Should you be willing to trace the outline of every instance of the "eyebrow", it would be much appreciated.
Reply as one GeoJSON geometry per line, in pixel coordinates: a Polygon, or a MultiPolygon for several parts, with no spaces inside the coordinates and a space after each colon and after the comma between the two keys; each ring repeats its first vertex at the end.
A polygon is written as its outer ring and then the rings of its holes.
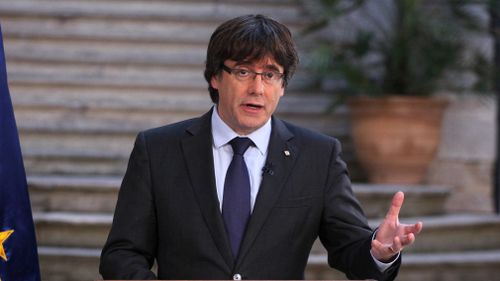
{"type": "MultiPolygon", "coordinates": [[[[240,61],[235,64],[235,67],[242,66],[248,67],[253,66],[253,63],[249,61],[240,61]]],[[[274,64],[268,64],[263,67],[267,70],[275,71],[280,73],[279,67],[278,67],[274,64]]]]}

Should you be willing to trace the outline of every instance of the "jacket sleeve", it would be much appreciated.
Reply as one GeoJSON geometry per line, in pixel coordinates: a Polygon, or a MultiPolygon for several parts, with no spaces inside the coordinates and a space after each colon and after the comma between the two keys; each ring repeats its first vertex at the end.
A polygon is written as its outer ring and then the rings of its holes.
{"type": "Polygon", "coordinates": [[[156,279],[155,275],[151,270],[156,254],[157,228],[154,200],[152,189],[150,165],[146,140],[144,133],[140,133],[137,137],[119,193],[118,200],[114,215],[113,224],[106,243],[101,253],[100,272],[104,279],[156,279]]]}
{"type": "Polygon", "coordinates": [[[325,187],[324,204],[324,209],[320,227],[319,236],[322,243],[328,251],[328,262],[330,266],[344,272],[349,279],[361,279],[394,280],[398,272],[400,264],[400,259],[384,272],[380,272],[370,253],[373,231],[368,225],[365,215],[358,201],[355,197],[353,193],[345,162],[341,158],[341,147],[339,142],[335,138],[333,141],[329,167],[329,173],[325,187]]]}

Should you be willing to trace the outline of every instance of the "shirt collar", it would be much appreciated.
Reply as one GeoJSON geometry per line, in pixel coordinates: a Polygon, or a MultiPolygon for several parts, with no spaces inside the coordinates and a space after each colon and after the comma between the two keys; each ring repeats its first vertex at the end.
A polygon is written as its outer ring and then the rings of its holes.
{"type": "Polygon", "coordinates": [[[217,106],[214,107],[211,119],[212,125],[212,129],[213,143],[216,149],[218,149],[225,145],[235,137],[247,137],[251,139],[255,145],[262,155],[266,155],[268,146],[270,140],[271,130],[271,118],[261,127],[248,135],[243,136],[239,135],[230,128],[220,117],[217,111],[217,106]]]}

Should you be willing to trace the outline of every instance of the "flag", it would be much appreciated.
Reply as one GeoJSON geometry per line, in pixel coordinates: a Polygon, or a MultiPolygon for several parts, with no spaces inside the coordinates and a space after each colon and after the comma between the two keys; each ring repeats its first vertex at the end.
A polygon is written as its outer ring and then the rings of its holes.
{"type": "Polygon", "coordinates": [[[2,34],[0,26],[0,281],[40,281],[37,247],[25,172],[14,114],[7,83],[7,76],[2,34]]]}

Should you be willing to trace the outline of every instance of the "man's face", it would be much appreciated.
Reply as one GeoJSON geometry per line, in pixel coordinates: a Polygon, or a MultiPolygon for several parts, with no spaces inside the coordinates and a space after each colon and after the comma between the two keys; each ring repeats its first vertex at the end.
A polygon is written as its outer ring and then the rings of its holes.
{"type": "MultiPolygon", "coordinates": [[[[236,76],[223,70],[220,75],[213,76],[211,80],[211,86],[219,91],[218,113],[223,121],[238,134],[243,135],[247,135],[261,127],[266,123],[274,112],[278,104],[280,97],[284,95],[284,87],[281,79],[277,82],[273,83],[268,81],[264,81],[261,75],[251,76],[247,79],[243,81],[239,80],[236,76]]],[[[228,68],[246,70],[257,72],[273,71],[283,73],[283,67],[276,63],[272,58],[267,57],[259,61],[245,62],[238,62],[227,59],[224,63],[228,68]]]]}

